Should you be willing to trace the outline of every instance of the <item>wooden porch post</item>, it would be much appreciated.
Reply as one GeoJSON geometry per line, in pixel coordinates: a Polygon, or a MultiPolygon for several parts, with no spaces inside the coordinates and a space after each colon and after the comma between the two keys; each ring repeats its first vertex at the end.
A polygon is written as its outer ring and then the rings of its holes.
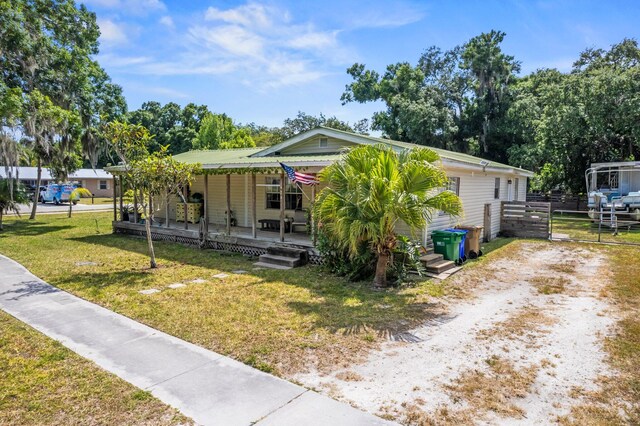
{"type": "Polygon", "coordinates": [[[208,188],[209,190],[208,181],[208,174],[205,174],[204,177],[204,229],[205,235],[208,235],[209,225],[209,214],[208,193],[208,188]]]}
{"type": "Polygon", "coordinates": [[[285,220],[284,222],[285,216],[285,175],[283,170],[280,175],[280,241],[284,243],[285,229],[285,220]]]}
{"type": "Polygon", "coordinates": [[[187,219],[188,214],[187,195],[188,191],[186,185],[183,189],[183,193],[184,201],[183,205],[184,213],[184,229],[188,231],[188,217],[187,219]]]}
{"type": "Polygon", "coordinates": [[[310,217],[310,222],[312,238],[312,243],[315,247],[317,240],[317,238],[315,230],[314,209],[315,202],[316,196],[316,185],[311,185],[311,194],[310,217]]]}
{"type": "Polygon", "coordinates": [[[115,223],[118,219],[117,210],[117,179],[114,175],[113,184],[113,220],[115,223]]]}
{"type": "Polygon", "coordinates": [[[252,200],[251,198],[252,220],[252,235],[254,239],[257,238],[257,228],[256,197],[257,190],[256,183],[256,174],[252,172],[251,177],[251,192],[252,200]]]}
{"type": "MultiPolygon", "coordinates": [[[[119,183],[118,184],[119,201],[120,215],[120,219],[122,222],[123,212],[123,194],[124,184],[122,175],[120,175],[118,179],[119,183]]],[[[114,176],[114,180],[115,182],[115,178],[114,176]]]]}
{"type": "Polygon", "coordinates": [[[168,229],[170,224],[169,212],[170,210],[169,209],[170,195],[168,190],[165,197],[165,225],[168,229]]]}
{"type": "Polygon", "coordinates": [[[231,186],[230,179],[231,175],[230,174],[226,174],[226,213],[227,211],[226,218],[226,229],[227,235],[230,235],[231,227],[231,199],[230,184],[231,186]]]}

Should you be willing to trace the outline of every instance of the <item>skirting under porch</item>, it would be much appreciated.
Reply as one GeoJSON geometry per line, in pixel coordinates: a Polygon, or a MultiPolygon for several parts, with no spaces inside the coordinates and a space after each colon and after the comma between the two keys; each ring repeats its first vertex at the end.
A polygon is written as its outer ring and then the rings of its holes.
{"type": "MultiPolygon", "coordinates": [[[[194,224],[188,223],[185,230],[185,223],[170,221],[169,228],[163,224],[154,224],[150,227],[153,241],[164,241],[175,242],[201,248],[241,253],[245,255],[257,257],[267,253],[268,247],[286,247],[306,250],[308,257],[308,262],[312,264],[322,264],[320,253],[315,249],[309,236],[305,233],[287,233],[284,242],[280,242],[280,234],[277,232],[257,230],[255,239],[252,235],[252,228],[242,227],[232,227],[229,236],[225,231],[224,227],[218,229],[211,226],[204,239],[198,223],[194,224]]],[[[113,221],[113,233],[142,237],[146,237],[145,225],[140,223],[133,223],[126,221],[113,221]]]]}

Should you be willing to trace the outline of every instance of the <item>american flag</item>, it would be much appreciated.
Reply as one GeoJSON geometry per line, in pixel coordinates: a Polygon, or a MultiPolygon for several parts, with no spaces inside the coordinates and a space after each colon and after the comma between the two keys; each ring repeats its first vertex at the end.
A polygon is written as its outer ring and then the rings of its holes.
{"type": "Polygon", "coordinates": [[[297,182],[301,183],[305,185],[315,185],[319,183],[317,179],[314,176],[305,174],[298,172],[296,172],[293,168],[282,163],[279,163],[284,170],[288,177],[291,182],[297,182]]]}

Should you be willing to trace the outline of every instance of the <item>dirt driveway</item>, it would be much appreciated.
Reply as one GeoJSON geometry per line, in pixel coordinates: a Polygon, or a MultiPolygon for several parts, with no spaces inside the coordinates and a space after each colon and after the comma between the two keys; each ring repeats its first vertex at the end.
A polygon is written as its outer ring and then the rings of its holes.
{"type": "Polygon", "coordinates": [[[438,299],[444,313],[409,333],[413,337],[401,342],[386,342],[380,350],[371,353],[365,362],[325,375],[313,372],[297,376],[298,381],[371,412],[410,424],[548,424],[569,413],[571,407],[580,403],[581,395],[596,389],[598,380],[610,375],[603,347],[603,340],[612,330],[617,317],[601,293],[609,278],[603,254],[587,249],[547,243],[521,242],[512,244],[498,256],[488,258],[483,263],[466,269],[450,279],[450,286],[463,296],[438,299]]]}

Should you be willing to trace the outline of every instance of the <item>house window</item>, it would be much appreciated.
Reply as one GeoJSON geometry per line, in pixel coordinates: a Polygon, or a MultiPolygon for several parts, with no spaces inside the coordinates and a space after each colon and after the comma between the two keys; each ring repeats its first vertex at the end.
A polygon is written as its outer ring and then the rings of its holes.
{"type": "Polygon", "coordinates": [[[495,178],[494,195],[494,199],[500,199],[500,178],[495,178]]]}
{"type": "Polygon", "coordinates": [[[447,189],[459,196],[460,186],[460,177],[448,177],[449,180],[447,189]]]}
{"type": "Polygon", "coordinates": [[[319,147],[322,148],[326,148],[328,145],[328,138],[320,138],[319,141],[319,147]]]}
{"type": "MultiPolygon", "coordinates": [[[[280,209],[280,177],[268,177],[266,180],[266,209],[280,209]]],[[[298,185],[287,183],[285,186],[285,210],[302,210],[303,206],[302,203],[303,195],[302,191],[298,185]]]]}
{"type": "Polygon", "coordinates": [[[514,201],[518,201],[519,193],[518,195],[519,185],[519,178],[515,178],[514,183],[515,181],[514,197],[514,201]]]}
{"type": "Polygon", "coordinates": [[[107,185],[107,181],[105,180],[100,180],[99,183],[99,188],[100,190],[104,190],[108,189],[107,185]]]}

